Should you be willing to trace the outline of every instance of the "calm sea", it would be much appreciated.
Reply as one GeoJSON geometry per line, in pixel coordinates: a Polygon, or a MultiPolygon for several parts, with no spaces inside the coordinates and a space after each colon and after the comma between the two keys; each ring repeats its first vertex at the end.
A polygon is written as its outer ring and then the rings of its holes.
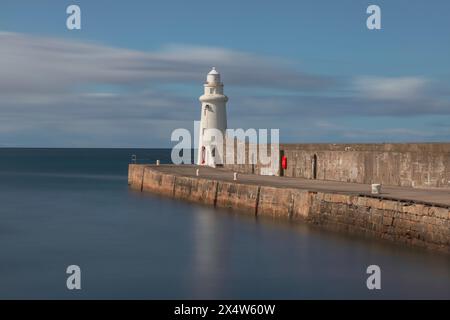
{"type": "Polygon", "coordinates": [[[450,298],[450,257],[377,241],[357,238],[325,231],[309,226],[242,216],[232,212],[173,200],[129,190],[127,183],[127,166],[133,153],[143,160],[169,162],[170,150],[92,149],[0,149],[0,298],[103,298],[176,299],[201,298],[290,299],[313,298],[450,298]],[[69,291],[66,287],[66,267],[74,264],[81,267],[81,291],[69,291]],[[373,264],[381,267],[381,290],[369,291],[366,286],[366,267],[373,264]]]}

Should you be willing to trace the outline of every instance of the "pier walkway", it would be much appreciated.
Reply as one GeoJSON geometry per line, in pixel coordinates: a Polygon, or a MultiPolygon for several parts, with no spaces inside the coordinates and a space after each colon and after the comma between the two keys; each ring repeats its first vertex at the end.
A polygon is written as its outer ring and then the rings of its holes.
{"type": "MultiPolygon", "coordinates": [[[[362,195],[386,199],[395,200],[409,201],[420,204],[432,204],[446,207],[450,207],[450,188],[432,188],[428,189],[392,186],[382,186],[381,194],[377,195],[371,194],[371,186],[367,184],[352,183],[333,181],[315,180],[300,178],[255,175],[251,174],[244,174],[238,173],[238,182],[244,184],[249,184],[274,187],[279,187],[296,188],[304,190],[351,195],[362,195]]],[[[199,177],[201,178],[225,181],[233,181],[233,172],[222,168],[214,168],[202,166],[190,165],[149,165],[155,170],[165,173],[174,174],[182,176],[196,177],[196,170],[199,169],[199,177]]]]}

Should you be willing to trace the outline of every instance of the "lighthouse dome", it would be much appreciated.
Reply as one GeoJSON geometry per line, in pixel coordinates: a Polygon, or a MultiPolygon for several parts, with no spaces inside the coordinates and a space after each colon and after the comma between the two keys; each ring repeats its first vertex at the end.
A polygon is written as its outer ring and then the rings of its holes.
{"type": "Polygon", "coordinates": [[[212,75],[210,74],[218,75],[219,73],[214,66],[213,68],[212,66],[212,70],[207,74],[209,74],[212,75]]]}
{"type": "Polygon", "coordinates": [[[207,78],[207,83],[215,84],[219,84],[220,82],[220,74],[216,69],[215,67],[212,67],[212,70],[208,73],[207,78]]]}

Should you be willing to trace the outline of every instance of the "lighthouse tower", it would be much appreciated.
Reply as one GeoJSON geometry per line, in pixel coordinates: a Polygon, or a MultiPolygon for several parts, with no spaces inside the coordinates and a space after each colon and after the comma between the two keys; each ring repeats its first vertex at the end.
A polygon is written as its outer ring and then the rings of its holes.
{"type": "Polygon", "coordinates": [[[204,94],[199,97],[201,104],[201,115],[198,150],[197,164],[202,165],[215,166],[218,162],[218,158],[224,156],[218,154],[217,146],[215,145],[218,141],[213,141],[208,133],[207,129],[216,129],[222,132],[222,136],[225,137],[225,130],[227,129],[226,102],[228,101],[228,97],[223,94],[223,85],[221,81],[219,72],[213,67],[211,71],[208,73],[206,81],[204,85],[204,94]]]}

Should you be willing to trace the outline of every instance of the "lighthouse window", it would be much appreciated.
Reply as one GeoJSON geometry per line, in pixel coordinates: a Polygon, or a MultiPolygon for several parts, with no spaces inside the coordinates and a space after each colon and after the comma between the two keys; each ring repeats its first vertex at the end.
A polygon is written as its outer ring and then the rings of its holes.
{"type": "Polygon", "coordinates": [[[210,94],[214,94],[214,88],[210,88],[210,94]]]}

